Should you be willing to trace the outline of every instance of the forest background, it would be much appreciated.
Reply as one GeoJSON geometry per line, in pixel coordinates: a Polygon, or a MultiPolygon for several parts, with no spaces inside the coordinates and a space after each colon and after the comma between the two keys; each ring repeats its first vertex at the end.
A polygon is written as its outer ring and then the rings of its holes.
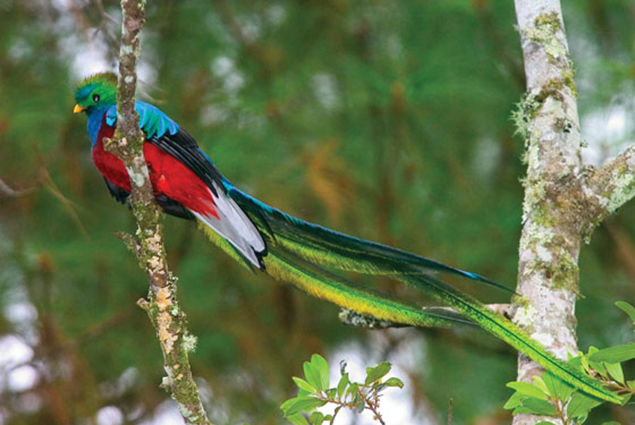
{"type": "MultiPolygon", "coordinates": [[[[516,279],[522,208],[523,145],[509,116],[526,88],[512,1],[331,1],[153,1],[148,4],[140,71],[140,98],[157,104],[195,136],[228,179],[260,199],[299,217],[359,236],[394,245],[484,275],[513,287],[516,279]]],[[[134,228],[130,213],[112,201],[91,162],[84,120],[72,114],[74,87],[81,78],[93,72],[115,69],[120,15],[118,1],[22,1],[0,0],[0,335],[0,423],[49,424],[85,423],[128,424],[181,420],[159,384],[164,371],[153,328],[134,302],[147,291],[146,279],[113,231],[134,228]]],[[[360,369],[388,358],[407,387],[389,396],[388,423],[445,423],[451,398],[454,423],[507,424],[511,414],[501,408],[511,391],[503,385],[515,378],[516,357],[512,350],[476,329],[366,331],[340,325],[337,309],[262,276],[252,276],[206,241],[189,223],[166,217],[165,227],[170,263],[180,278],[180,297],[199,346],[190,359],[205,400],[215,400],[208,412],[214,423],[284,424],[278,405],[295,392],[291,377],[300,373],[302,362],[316,351],[328,357],[334,370],[341,359],[360,369]]],[[[633,142],[635,133],[635,5],[629,0],[563,1],[563,11],[576,77],[586,161],[598,165],[633,142]]],[[[580,257],[582,297],[577,304],[579,346],[607,347],[632,341],[631,324],[612,303],[634,298],[635,256],[634,205],[627,205],[600,228],[580,257]]],[[[486,302],[506,302],[505,294],[479,289],[470,291],[486,302]]],[[[604,407],[593,412],[598,423],[624,415],[604,407]]],[[[378,284],[396,290],[389,281],[378,284]]]]}

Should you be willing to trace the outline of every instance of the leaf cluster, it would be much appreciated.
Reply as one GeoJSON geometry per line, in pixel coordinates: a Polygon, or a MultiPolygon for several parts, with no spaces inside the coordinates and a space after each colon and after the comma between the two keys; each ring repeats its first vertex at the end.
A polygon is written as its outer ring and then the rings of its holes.
{"type": "MultiPolygon", "coordinates": [[[[527,382],[510,382],[507,386],[515,390],[504,406],[505,409],[513,410],[514,415],[523,413],[555,417],[559,419],[563,425],[577,425],[585,423],[592,409],[602,404],[601,401],[583,393],[548,372],[543,372],[541,376],[533,377],[533,385],[527,382]]],[[[587,353],[582,353],[578,356],[569,360],[569,363],[579,368],[592,377],[599,380],[610,389],[624,395],[626,400],[635,393],[635,380],[626,380],[621,363],[635,359],[635,343],[600,349],[591,346],[587,353]]],[[[635,325],[635,307],[625,302],[616,302],[618,307],[628,314],[635,325]]],[[[551,424],[547,420],[538,424],[551,424]]]]}
{"type": "Polygon", "coordinates": [[[393,377],[383,380],[390,371],[392,365],[388,362],[382,362],[376,366],[367,368],[364,382],[352,382],[346,370],[346,363],[341,361],[340,372],[341,376],[336,386],[330,388],[329,373],[329,366],[326,360],[318,354],[314,354],[309,361],[304,363],[304,379],[297,377],[292,378],[299,389],[298,395],[284,402],[281,407],[285,417],[295,425],[317,425],[325,423],[333,424],[337,415],[343,407],[358,413],[368,410],[373,413],[373,418],[380,423],[385,424],[379,411],[380,399],[383,390],[390,387],[396,387],[403,388],[403,383],[399,378],[393,377]],[[335,406],[332,414],[325,414],[315,409],[330,404],[335,406]],[[309,417],[308,422],[303,413],[309,417]]]}

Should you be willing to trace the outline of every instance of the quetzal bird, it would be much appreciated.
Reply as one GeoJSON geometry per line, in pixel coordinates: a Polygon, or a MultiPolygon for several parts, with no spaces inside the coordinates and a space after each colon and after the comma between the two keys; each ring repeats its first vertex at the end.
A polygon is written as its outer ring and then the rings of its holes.
{"type": "MultiPolygon", "coordinates": [[[[416,326],[448,326],[460,318],[449,313],[425,311],[418,307],[365,288],[338,275],[335,271],[388,276],[415,288],[435,300],[453,308],[466,320],[474,323],[510,345],[562,379],[592,396],[619,404],[621,398],[581,371],[557,359],[510,321],[489,309],[474,298],[448,285],[437,276],[440,272],[455,275],[475,281],[497,285],[488,279],[395,248],[346,235],[290,216],[251,197],[232,185],[218,170],[192,137],[172,119],[155,106],[138,100],[136,107],[145,139],[143,151],[157,203],[165,213],[197,222],[210,240],[248,268],[266,273],[279,280],[288,282],[311,295],[327,300],[347,309],[397,323],[416,326]]],[[[74,113],[85,112],[88,117],[87,127],[92,147],[92,160],[103,177],[112,196],[121,203],[125,202],[132,188],[124,163],[114,155],[104,150],[103,138],[113,138],[117,117],[116,103],[117,77],[112,73],[101,73],[82,80],[76,91],[74,113]]]]}

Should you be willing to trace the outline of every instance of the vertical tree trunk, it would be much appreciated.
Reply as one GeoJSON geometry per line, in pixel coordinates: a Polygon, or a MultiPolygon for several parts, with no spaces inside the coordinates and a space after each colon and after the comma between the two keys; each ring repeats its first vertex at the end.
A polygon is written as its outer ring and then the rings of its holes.
{"type": "MultiPolygon", "coordinates": [[[[527,173],[524,183],[525,190],[522,233],[519,250],[519,271],[517,292],[523,296],[516,303],[514,321],[561,359],[577,352],[575,306],[579,282],[578,259],[582,238],[582,224],[574,207],[581,187],[581,141],[576,101],[576,93],[566,39],[559,0],[515,0],[516,11],[522,46],[527,84],[527,94],[516,116],[520,132],[525,136],[527,173]]],[[[537,364],[520,354],[518,369],[518,380],[531,382],[531,377],[543,371],[537,364]]],[[[537,423],[541,418],[518,414],[514,419],[514,425],[537,423]]]]}

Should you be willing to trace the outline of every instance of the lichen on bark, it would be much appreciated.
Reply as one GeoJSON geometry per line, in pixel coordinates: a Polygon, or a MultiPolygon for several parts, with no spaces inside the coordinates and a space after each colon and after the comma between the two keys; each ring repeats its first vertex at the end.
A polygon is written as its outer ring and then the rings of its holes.
{"type": "MultiPolygon", "coordinates": [[[[514,320],[558,357],[564,359],[577,351],[575,332],[575,302],[578,292],[578,272],[577,261],[580,247],[579,224],[568,207],[575,204],[575,191],[569,190],[581,167],[579,128],[572,72],[558,0],[516,0],[516,8],[525,64],[527,83],[527,93],[516,114],[516,122],[522,125],[518,132],[525,137],[527,176],[524,180],[525,196],[523,207],[523,227],[519,249],[519,268],[517,292],[523,296],[523,302],[515,306],[514,320]]],[[[521,355],[519,359],[518,379],[531,382],[531,377],[540,373],[542,368],[521,355]]],[[[539,422],[541,418],[518,414],[514,419],[514,424],[529,424],[539,422]]]]}
{"type": "Polygon", "coordinates": [[[117,127],[113,139],[105,143],[106,150],[116,155],[124,162],[131,181],[131,193],[129,201],[137,223],[136,235],[118,234],[138,259],[140,267],[146,271],[150,285],[148,299],[139,300],[138,304],[146,311],[156,331],[162,352],[166,374],[165,386],[176,403],[183,419],[186,424],[211,425],[201,402],[198,389],[193,379],[188,354],[196,346],[196,338],[189,333],[186,327],[187,322],[185,314],[179,306],[176,293],[178,279],[169,272],[162,234],[161,213],[154,201],[154,193],[143,154],[144,135],[139,127],[139,118],[135,108],[136,64],[141,51],[140,32],[145,20],[145,1],[122,0],[122,34],[117,99],[117,127]]]}
{"type": "MultiPolygon", "coordinates": [[[[519,268],[517,292],[523,296],[514,298],[514,321],[559,358],[564,359],[577,352],[575,302],[579,292],[579,275],[578,258],[582,242],[587,241],[595,227],[608,215],[635,195],[635,148],[631,148],[598,170],[582,163],[581,154],[582,143],[576,101],[577,95],[572,65],[569,56],[559,0],[515,0],[527,81],[527,91],[513,115],[518,133],[525,139],[527,176],[523,181],[525,192],[523,208],[523,226],[519,249],[519,268]]],[[[543,371],[537,364],[519,355],[518,379],[530,382],[532,377],[543,371]]],[[[529,415],[516,415],[513,423],[525,425],[553,419],[529,415]]]]}

